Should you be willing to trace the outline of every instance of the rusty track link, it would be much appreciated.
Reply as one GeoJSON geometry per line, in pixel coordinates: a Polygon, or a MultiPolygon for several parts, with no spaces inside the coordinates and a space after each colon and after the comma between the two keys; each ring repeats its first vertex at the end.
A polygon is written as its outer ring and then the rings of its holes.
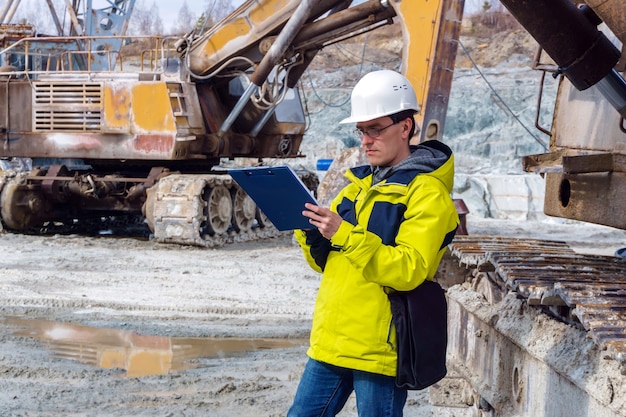
{"type": "MultiPolygon", "coordinates": [[[[210,247],[218,247],[232,243],[259,240],[290,234],[290,231],[279,231],[256,206],[250,198],[224,170],[213,174],[171,174],[159,179],[157,183],[147,189],[146,201],[142,209],[142,217],[137,212],[136,217],[146,220],[155,240],[159,242],[210,247]]],[[[78,222],[47,222],[30,229],[24,228],[20,229],[22,217],[40,213],[37,211],[21,210],[25,204],[12,194],[7,199],[2,193],[4,188],[5,193],[10,185],[17,187],[15,176],[28,176],[27,172],[6,171],[0,170],[0,194],[2,202],[2,213],[0,213],[0,232],[4,223],[8,229],[37,234],[66,231],[87,231],[91,233],[104,225],[112,227],[116,224],[123,225],[122,216],[109,216],[93,224],[82,218],[77,218],[78,222]],[[9,220],[15,220],[13,228],[9,227],[9,220]]],[[[297,172],[311,190],[316,190],[319,183],[315,174],[308,171],[297,172]]],[[[40,190],[30,191],[29,198],[41,202],[47,198],[40,190]]]]}
{"type": "Polygon", "coordinates": [[[280,232],[268,221],[260,221],[252,228],[238,231],[231,227],[232,207],[228,207],[232,192],[239,188],[229,175],[170,175],[160,180],[150,193],[156,193],[149,197],[146,216],[157,241],[165,243],[174,243],[208,247],[218,247],[230,243],[263,239],[278,236],[288,232],[280,232]]]}
{"type": "Polygon", "coordinates": [[[580,254],[574,252],[565,242],[541,240],[471,236],[458,236],[449,247],[452,257],[471,272],[467,275],[476,277],[481,273],[488,273],[489,279],[495,280],[494,284],[505,291],[513,291],[530,305],[540,307],[563,321],[583,327],[599,347],[607,352],[607,356],[619,362],[622,374],[626,374],[626,260],[618,257],[580,254]]]}

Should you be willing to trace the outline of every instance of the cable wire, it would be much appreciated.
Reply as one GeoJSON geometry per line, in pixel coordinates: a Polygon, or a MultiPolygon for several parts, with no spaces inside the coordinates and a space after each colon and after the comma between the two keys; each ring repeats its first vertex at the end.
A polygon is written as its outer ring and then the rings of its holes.
{"type": "Polygon", "coordinates": [[[546,150],[548,150],[548,146],[539,138],[535,136],[513,111],[499,94],[494,88],[476,63],[472,57],[469,52],[460,40],[458,40],[458,44],[459,44],[470,61],[481,77],[485,82],[489,88],[507,110],[514,118],[534,140],[538,143],[546,150]]]}
{"type": "MultiPolygon", "coordinates": [[[[350,95],[349,93],[346,99],[339,103],[331,103],[324,100],[318,93],[315,87],[309,70],[307,69],[306,73],[309,79],[309,83],[312,91],[315,96],[323,105],[327,107],[331,107],[335,108],[344,106],[346,104],[350,101],[350,95]]],[[[360,61],[359,70],[357,79],[360,79],[364,66],[365,58],[365,54],[367,46],[367,42],[369,34],[369,32],[365,33],[365,38],[363,44],[360,61]]]]}

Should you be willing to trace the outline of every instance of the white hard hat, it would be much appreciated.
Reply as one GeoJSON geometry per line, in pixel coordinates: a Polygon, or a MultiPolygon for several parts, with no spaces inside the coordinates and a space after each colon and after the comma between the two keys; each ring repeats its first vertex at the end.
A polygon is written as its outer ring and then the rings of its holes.
{"type": "Polygon", "coordinates": [[[420,111],[414,89],[410,83],[403,75],[391,70],[379,70],[367,74],[361,78],[354,88],[351,95],[351,116],[343,120],[339,123],[351,123],[369,121],[380,117],[387,116],[406,110],[420,111]]]}

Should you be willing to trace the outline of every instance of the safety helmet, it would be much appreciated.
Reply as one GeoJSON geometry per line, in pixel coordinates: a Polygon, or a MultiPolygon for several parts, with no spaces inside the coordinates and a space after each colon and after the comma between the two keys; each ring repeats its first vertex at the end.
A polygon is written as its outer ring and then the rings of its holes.
{"type": "Polygon", "coordinates": [[[419,107],[414,89],[410,83],[403,75],[391,70],[379,70],[367,74],[361,78],[354,88],[351,94],[351,113],[350,117],[344,119],[339,123],[352,123],[368,121],[381,117],[391,115],[403,111],[410,110],[419,111],[419,107]]]}

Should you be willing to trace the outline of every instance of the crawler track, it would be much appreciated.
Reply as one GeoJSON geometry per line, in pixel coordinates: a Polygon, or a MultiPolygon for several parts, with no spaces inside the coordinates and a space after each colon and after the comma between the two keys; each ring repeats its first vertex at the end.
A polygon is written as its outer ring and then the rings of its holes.
{"type": "MultiPolygon", "coordinates": [[[[252,200],[243,192],[228,174],[221,175],[170,175],[160,180],[148,193],[148,200],[145,206],[145,215],[156,240],[166,243],[173,243],[212,247],[218,247],[229,243],[265,239],[288,233],[279,231],[256,206],[252,200]]],[[[302,173],[304,183],[312,189],[317,189],[317,179],[302,173]]]]}
{"type": "MultiPolygon", "coordinates": [[[[76,210],[73,216],[68,216],[70,203],[44,193],[40,184],[32,185],[20,180],[20,176],[27,177],[29,173],[18,173],[14,171],[0,171],[0,200],[2,204],[1,217],[8,229],[30,234],[66,233],[97,234],[103,230],[113,231],[120,236],[146,236],[151,232],[155,240],[160,242],[207,247],[218,247],[230,243],[266,239],[289,233],[279,231],[257,207],[254,202],[225,171],[208,174],[168,174],[157,180],[154,185],[146,187],[143,196],[146,204],[125,204],[123,197],[117,200],[104,196],[93,199],[91,195],[79,196],[73,206],[80,207],[83,201],[88,201],[93,212],[76,210]],[[55,206],[56,212],[62,214],[67,218],[42,220],[54,204],[67,204],[55,206]],[[33,227],[23,226],[29,224],[30,216],[36,216],[43,214],[39,221],[32,221],[33,227]],[[124,207],[118,213],[114,210],[118,207],[124,207]]],[[[319,183],[316,174],[301,169],[298,174],[308,187],[315,192],[319,183]]],[[[75,177],[68,175],[53,190],[65,190],[64,185],[75,177]]],[[[116,178],[117,182],[123,182],[123,178],[116,178]]],[[[141,199],[134,194],[135,201],[141,199]]]]}
{"type": "Polygon", "coordinates": [[[435,404],[455,412],[466,406],[468,415],[484,417],[508,416],[541,417],[570,416],[626,416],[626,260],[620,257],[579,254],[573,251],[566,243],[558,241],[477,236],[458,236],[450,246],[437,278],[448,290],[448,375],[430,395],[435,404]],[[452,398],[449,392],[461,393],[452,398]]]}
{"type": "Polygon", "coordinates": [[[156,240],[166,243],[175,243],[211,247],[220,246],[236,240],[249,240],[277,236],[279,232],[273,225],[263,222],[253,203],[245,202],[239,207],[233,207],[233,196],[239,189],[229,175],[171,175],[162,179],[149,192],[145,213],[156,240]],[[234,215],[238,210],[241,221],[237,225],[237,219],[234,215]],[[254,210],[247,210],[247,204],[254,210]]]}
{"type": "Polygon", "coordinates": [[[620,363],[622,373],[626,375],[626,260],[620,257],[577,254],[563,242],[539,240],[476,237],[460,236],[450,246],[451,255],[464,267],[469,269],[476,288],[482,286],[481,281],[488,280],[488,285],[502,292],[513,291],[531,306],[539,307],[557,319],[584,329],[607,355],[620,363]]]}

